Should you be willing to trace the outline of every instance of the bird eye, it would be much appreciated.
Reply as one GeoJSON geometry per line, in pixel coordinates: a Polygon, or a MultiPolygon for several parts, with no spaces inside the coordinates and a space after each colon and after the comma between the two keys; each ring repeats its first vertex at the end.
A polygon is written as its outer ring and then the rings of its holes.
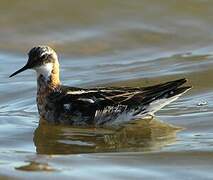
{"type": "Polygon", "coordinates": [[[39,58],[44,59],[45,59],[49,56],[46,54],[43,55],[39,58]]]}

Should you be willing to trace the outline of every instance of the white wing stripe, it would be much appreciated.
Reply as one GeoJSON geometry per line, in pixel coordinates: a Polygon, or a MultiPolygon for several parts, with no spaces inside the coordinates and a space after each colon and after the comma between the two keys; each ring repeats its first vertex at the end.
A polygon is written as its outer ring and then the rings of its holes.
{"type": "Polygon", "coordinates": [[[80,98],[77,100],[85,101],[86,102],[93,103],[96,102],[92,99],[86,98],[80,98]]]}
{"type": "Polygon", "coordinates": [[[77,94],[82,94],[94,92],[99,92],[95,90],[87,90],[89,91],[83,90],[78,90],[76,91],[68,91],[67,94],[74,94],[72,95],[77,94]]]}

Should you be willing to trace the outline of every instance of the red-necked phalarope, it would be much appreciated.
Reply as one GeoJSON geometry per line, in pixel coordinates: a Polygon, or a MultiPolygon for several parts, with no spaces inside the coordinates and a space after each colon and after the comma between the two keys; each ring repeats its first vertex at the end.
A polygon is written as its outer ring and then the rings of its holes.
{"type": "Polygon", "coordinates": [[[11,77],[19,73],[28,69],[34,69],[37,73],[37,106],[40,117],[50,123],[78,125],[93,125],[98,126],[118,124],[128,122],[135,119],[142,118],[148,115],[152,115],[157,111],[166,105],[175,100],[192,87],[189,86],[179,87],[186,82],[186,79],[181,79],[147,87],[102,87],[86,89],[85,88],[69,87],[61,85],[59,77],[59,64],[56,52],[51,48],[47,46],[39,46],[31,49],[28,54],[29,58],[25,66],[11,75],[9,76],[11,77]]]}

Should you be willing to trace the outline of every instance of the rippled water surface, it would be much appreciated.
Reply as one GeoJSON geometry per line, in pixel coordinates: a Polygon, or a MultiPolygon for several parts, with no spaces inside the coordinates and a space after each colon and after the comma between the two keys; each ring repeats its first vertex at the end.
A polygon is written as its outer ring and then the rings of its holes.
{"type": "Polygon", "coordinates": [[[58,178],[65,179],[171,179],[213,179],[212,167],[213,163],[213,94],[212,90],[213,62],[213,0],[161,0],[157,1],[151,0],[125,0],[55,1],[51,0],[41,1],[9,1],[1,0],[0,5],[0,59],[1,63],[0,70],[0,179],[33,179],[37,178],[48,179],[58,178]],[[68,85],[84,87],[99,85],[130,86],[145,86],[179,78],[186,77],[194,88],[178,100],[157,113],[157,118],[153,120],[142,120],[137,123],[114,129],[92,128],[79,128],[60,126],[38,125],[39,119],[36,107],[35,97],[36,93],[36,80],[35,73],[31,71],[25,72],[14,78],[8,79],[9,75],[24,64],[27,59],[27,51],[32,47],[39,44],[47,44],[56,49],[60,59],[61,69],[61,78],[64,84],[68,85]]]}

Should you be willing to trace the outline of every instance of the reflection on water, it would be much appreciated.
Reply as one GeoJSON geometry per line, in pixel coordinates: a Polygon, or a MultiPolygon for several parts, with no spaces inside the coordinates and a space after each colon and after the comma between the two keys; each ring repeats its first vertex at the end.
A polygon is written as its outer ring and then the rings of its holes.
{"type": "Polygon", "coordinates": [[[118,129],[88,128],[76,128],[61,126],[53,126],[40,123],[34,133],[34,143],[38,154],[67,154],[101,152],[107,152],[136,151],[144,151],[157,150],[163,147],[176,141],[176,133],[182,128],[175,127],[165,123],[159,121],[155,119],[150,120],[141,120],[136,123],[127,125],[118,129]]]}
{"type": "Polygon", "coordinates": [[[165,0],[156,1],[152,0],[131,1],[125,0],[97,0],[83,1],[51,0],[41,1],[23,0],[15,1],[1,0],[0,7],[1,16],[0,43],[0,146],[0,179],[10,177],[22,179],[47,179],[53,179],[57,176],[62,179],[103,179],[103,174],[108,179],[158,179],[184,179],[188,176],[192,179],[212,179],[212,158],[213,123],[212,119],[213,109],[212,77],[213,73],[213,30],[213,1],[207,0],[181,0],[177,1],[165,0]],[[162,110],[157,114],[165,121],[188,129],[178,134],[178,142],[176,138],[176,133],[179,129],[157,121],[143,121],[118,129],[110,129],[78,128],[58,126],[39,125],[34,134],[34,143],[32,139],[32,134],[37,125],[37,112],[35,100],[36,90],[35,74],[29,71],[22,74],[13,79],[8,80],[8,75],[26,62],[26,51],[37,44],[47,44],[56,49],[59,56],[61,68],[61,79],[65,85],[86,87],[99,85],[118,86],[145,86],[185,77],[194,88],[188,93],[162,110]],[[77,155],[67,155],[71,154],[97,152],[124,152],[128,153],[117,153],[111,157],[111,153],[105,153],[105,159],[96,160],[103,154],[77,155]],[[47,172],[32,173],[29,171],[49,171],[49,169],[61,169],[54,173],[47,172]],[[146,152],[155,150],[155,153],[134,153],[134,151],[146,152]],[[74,171],[69,170],[73,161],[74,171]],[[75,178],[67,177],[74,173],[75,178]],[[16,169],[28,171],[24,173],[16,169]],[[130,150],[135,156],[130,156],[130,150]],[[67,154],[58,156],[53,154],[67,154]],[[172,142],[172,146],[166,147],[172,142]],[[88,165],[82,168],[82,164],[88,165]],[[88,161],[87,156],[91,157],[88,161]]]}
{"type": "Polygon", "coordinates": [[[49,163],[44,163],[33,161],[31,161],[26,164],[26,165],[14,168],[17,170],[26,171],[54,171],[56,170],[47,164],[49,163]]]}

